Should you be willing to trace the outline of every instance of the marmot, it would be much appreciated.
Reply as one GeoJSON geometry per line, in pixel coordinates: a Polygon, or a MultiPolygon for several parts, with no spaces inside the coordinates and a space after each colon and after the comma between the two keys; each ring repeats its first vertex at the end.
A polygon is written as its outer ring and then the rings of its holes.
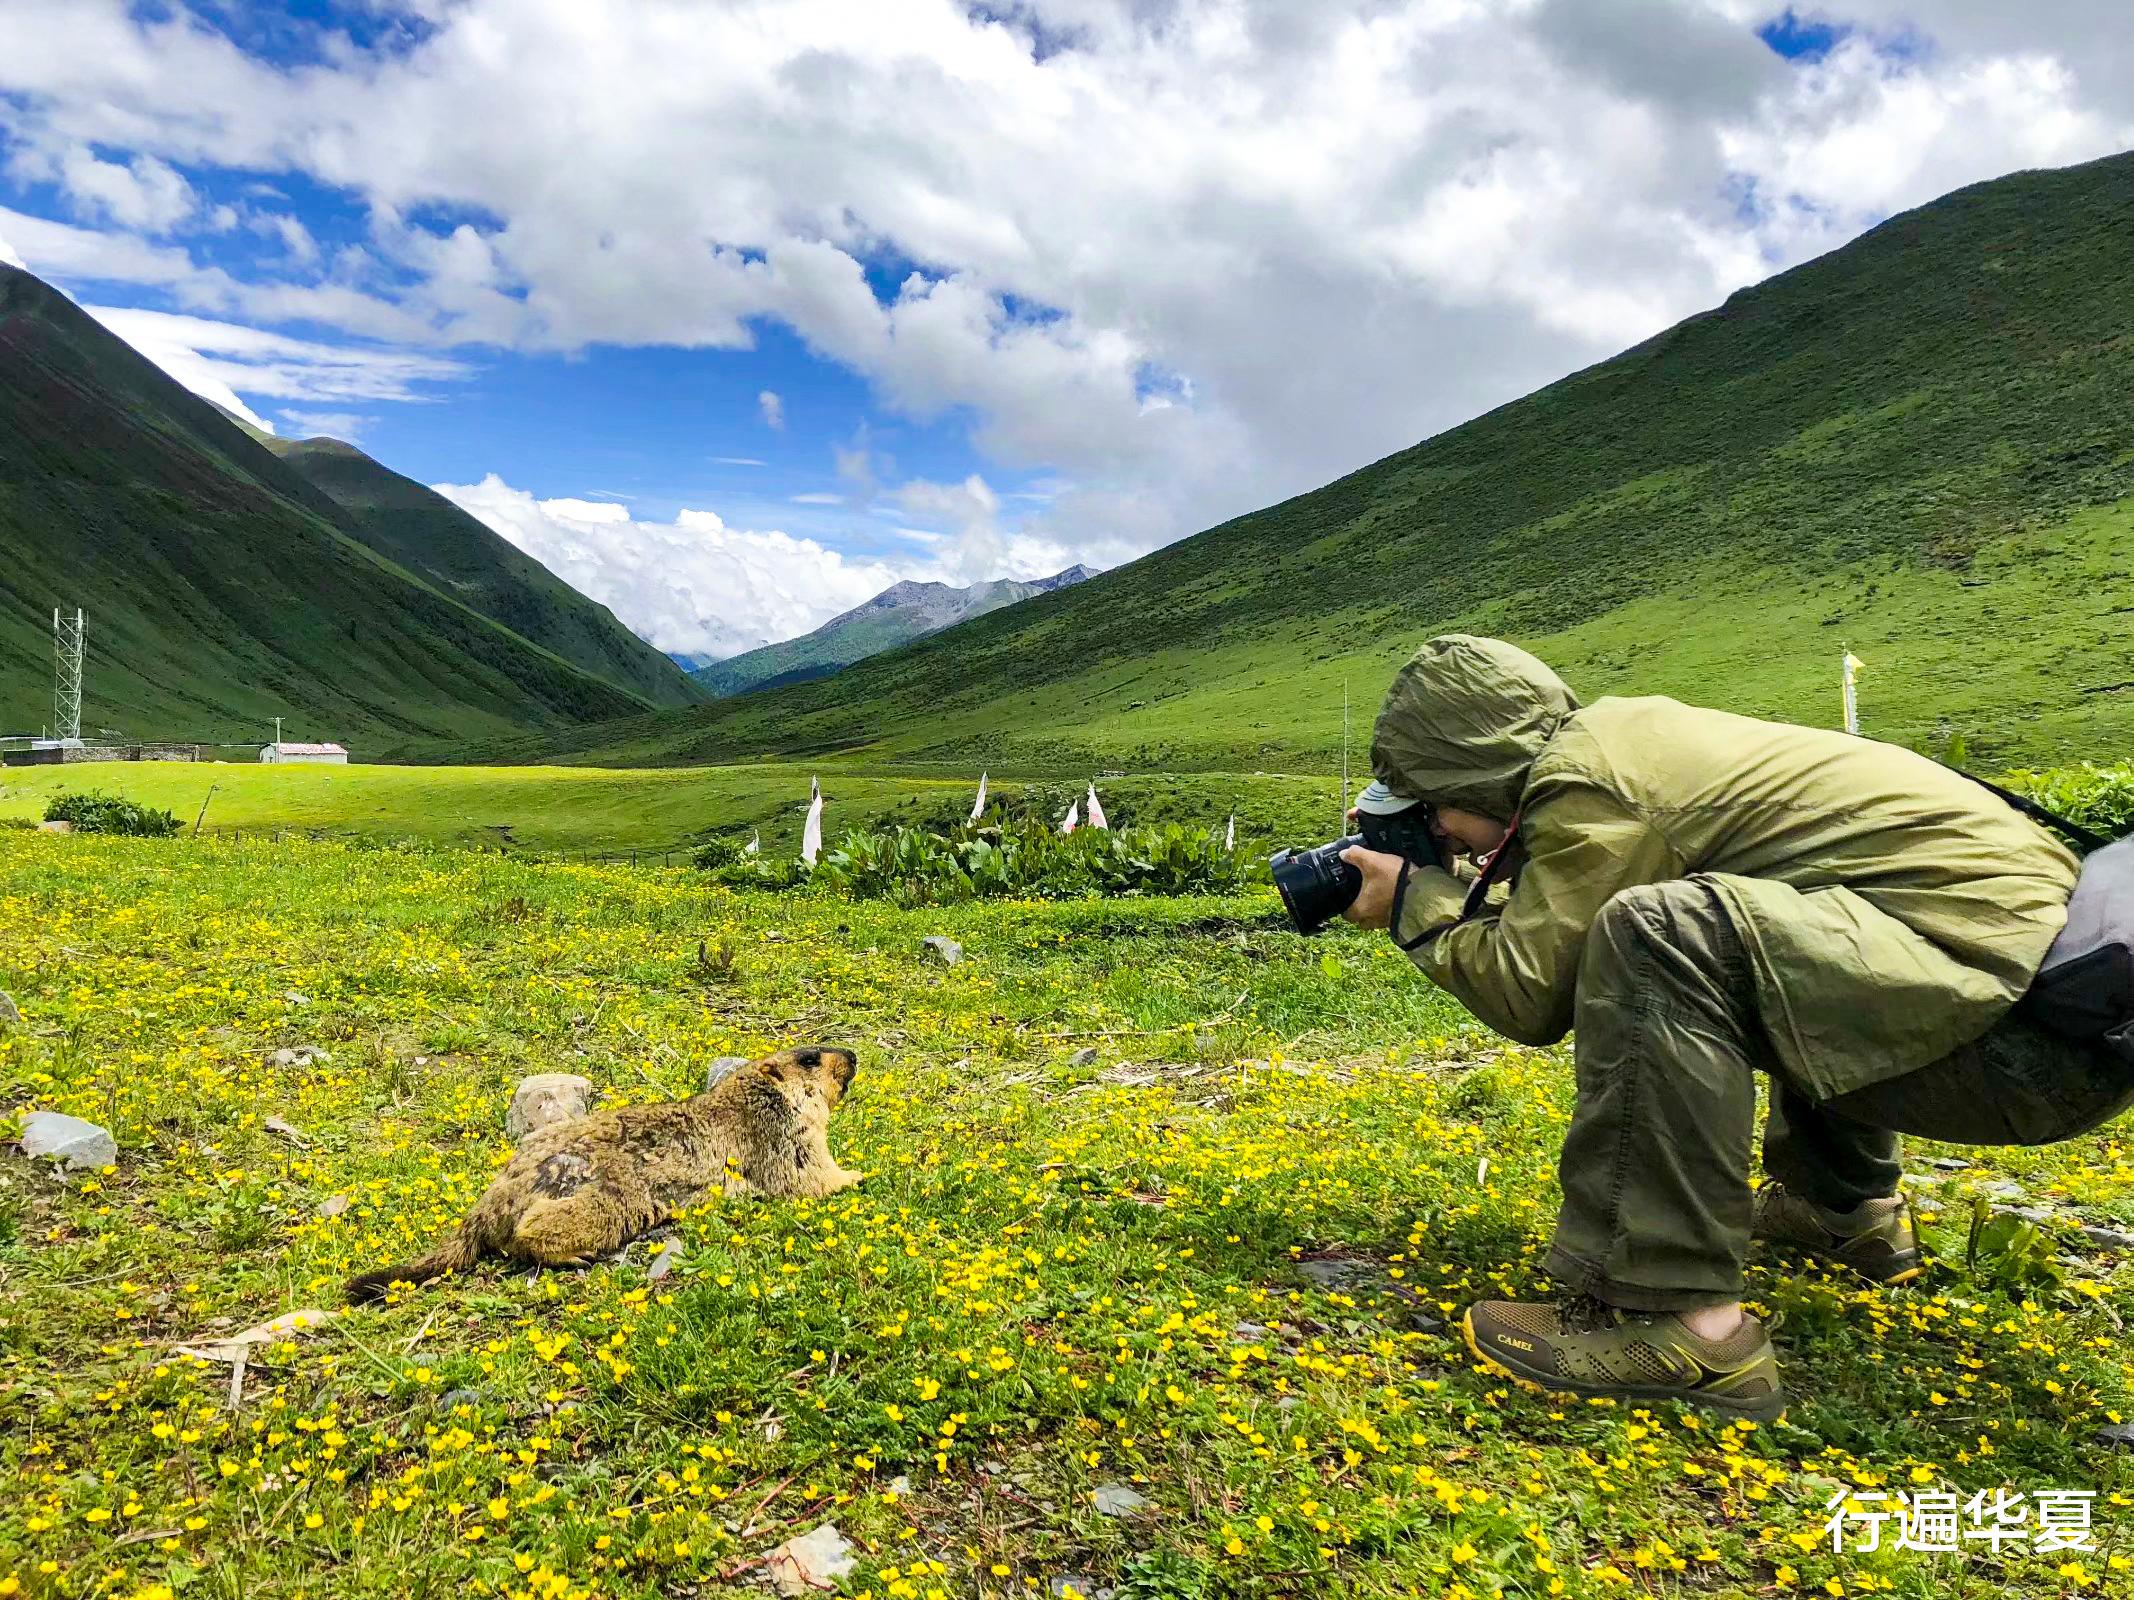
{"type": "Polygon", "coordinates": [[[825,1196],[860,1182],[860,1174],[839,1168],[826,1143],[827,1119],[856,1074],[856,1055],[850,1048],[812,1047],[787,1050],[739,1068],[709,1091],[685,1100],[623,1107],[539,1129],[525,1140],[446,1244],[419,1260],[354,1276],[345,1289],[351,1303],[380,1298],[394,1281],[423,1282],[491,1255],[543,1265],[583,1265],[659,1225],[735,1175],[765,1196],[825,1196]]]}

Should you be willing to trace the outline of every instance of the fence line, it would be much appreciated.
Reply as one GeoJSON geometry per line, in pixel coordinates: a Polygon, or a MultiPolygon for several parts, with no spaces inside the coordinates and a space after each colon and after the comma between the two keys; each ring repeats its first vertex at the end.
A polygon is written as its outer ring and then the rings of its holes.
{"type": "Polygon", "coordinates": [[[480,855],[523,864],[544,865],[612,864],[648,868],[691,868],[700,845],[691,843],[601,850],[549,850],[496,847],[488,844],[417,837],[387,838],[312,827],[224,825],[206,826],[192,837],[239,845],[249,842],[276,847],[286,844],[330,842],[354,848],[480,855]]]}

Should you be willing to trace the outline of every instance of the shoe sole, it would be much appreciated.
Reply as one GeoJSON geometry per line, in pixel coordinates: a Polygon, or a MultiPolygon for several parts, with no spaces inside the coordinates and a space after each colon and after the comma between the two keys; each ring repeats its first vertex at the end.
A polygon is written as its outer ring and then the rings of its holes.
{"type": "Polygon", "coordinates": [[[1462,1314],[1460,1326],[1464,1340],[1473,1358],[1488,1371],[1509,1380],[1529,1392],[1539,1394],[1562,1393],[1619,1400],[1675,1401],[1722,1414],[1763,1422],[1777,1421],[1785,1414],[1788,1398],[1782,1389],[1758,1401],[1747,1403],[1730,1401],[1724,1397],[1676,1387],[1640,1385],[1601,1386],[1584,1384],[1557,1376],[1543,1378],[1522,1374],[1480,1348],[1473,1329],[1471,1308],[1462,1314]]]}
{"type": "MultiPolygon", "coordinates": [[[[1927,1268],[1917,1249],[1908,1253],[1910,1263],[1889,1271],[1870,1270],[1834,1251],[1824,1250],[1794,1238],[1761,1236],[1758,1240],[1766,1249],[1796,1255],[1825,1265],[1843,1268],[1865,1281],[1887,1287],[1898,1287],[1915,1281],[1924,1276],[1927,1268]]],[[[1901,1256],[1893,1259],[1901,1261],[1907,1257],[1901,1256]]]]}

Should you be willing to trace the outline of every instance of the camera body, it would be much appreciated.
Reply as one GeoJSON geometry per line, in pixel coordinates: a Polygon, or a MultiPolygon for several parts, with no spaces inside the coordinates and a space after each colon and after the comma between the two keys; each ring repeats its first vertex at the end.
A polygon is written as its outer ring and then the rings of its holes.
{"type": "Polygon", "coordinates": [[[1419,803],[1394,813],[1358,812],[1358,833],[1303,851],[1284,848],[1269,858],[1270,873],[1293,925],[1300,934],[1313,934],[1353,903],[1362,888],[1362,872],[1341,858],[1345,851],[1358,847],[1396,855],[1419,865],[1445,865],[1431,827],[1434,810],[1426,803],[1419,803]]]}

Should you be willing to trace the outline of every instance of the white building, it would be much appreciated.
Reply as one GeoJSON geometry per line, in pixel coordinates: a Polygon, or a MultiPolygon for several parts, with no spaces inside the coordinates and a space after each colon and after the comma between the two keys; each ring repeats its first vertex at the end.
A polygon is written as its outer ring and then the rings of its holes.
{"type": "Polygon", "coordinates": [[[336,743],[300,743],[283,741],[262,747],[259,759],[263,764],[347,764],[349,754],[344,747],[336,743]]]}

